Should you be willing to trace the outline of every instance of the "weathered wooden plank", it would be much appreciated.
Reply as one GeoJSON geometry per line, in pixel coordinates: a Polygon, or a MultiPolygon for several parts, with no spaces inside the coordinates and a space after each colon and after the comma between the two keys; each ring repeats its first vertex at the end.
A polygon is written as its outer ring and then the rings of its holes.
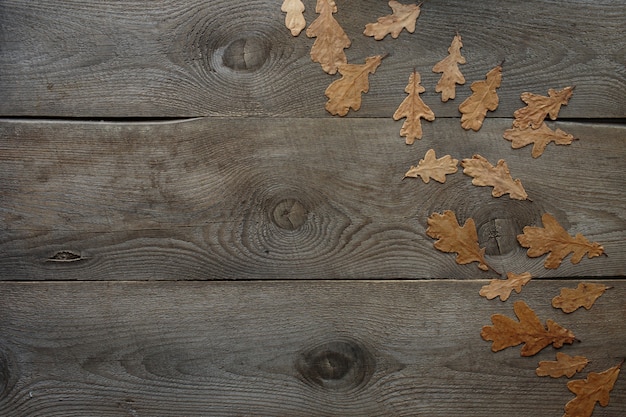
{"type": "MultiPolygon", "coordinates": [[[[20,116],[103,117],[189,117],[203,115],[256,115],[308,117],[326,117],[324,91],[332,79],[308,58],[313,41],[303,34],[294,39],[283,25],[284,17],[278,0],[228,1],[161,0],[157,1],[91,1],[88,6],[76,1],[47,1],[7,0],[0,3],[0,114],[20,116]]],[[[402,33],[399,38],[377,41],[362,35],[365,24],[391,12],[386,1],[341,1],[336,17],[354,43],[346,52],[350,62],[357,63],[374,54],[390,53],[371,81],[371,92],[365,97],[360,116],[390,116],[401,102],[409,74],[415,67],[422,75],[425,102],[440,116],[458,117],[457,105],[468,95],[470,82],[483,78],[488,69],[505,59],[504,80],[500,90],[501,104],[494,117],[508,117],[522,104],[518,97],[524,90],[546,95],[548,89],[576,84],[575,98],[562,112],[562,117],[626,117],[626,77],[625,60],[626,18],[623,1],[531,0],[520,2],[483,1],[470,3],[462,0],[425,3],[415,34],[402,33]],[[459,90],[457,101],[443,105],[434,90],[439,75],[431,72],[432,66],[446,55],[450,41],[457,31],[462,34],[467,64],[461,68],[469,82],[459,90]]],[[[314,0],[306,0],[308,24],[316,17],[314,0]]]]}
{"type": "MultiPolygon", "coordinates": [[[[499,416],[561,415],[565,403],[574,397],[566,388],[566,379],[539,378],[534,371],[539,360],[554,360],[555,350],[550,347],[531,358],[520,357],[520,347],[494,353],[480,335],[482,326],[491,324],[490,315],[497,313],[513,316],[512,301],[524,299],[543,321],[551,318],[573,331],[581,342],[561,348],[564,353],[587,356],[592,362],[577,378],[612,367],[625,357],[626,338],[626,281],[602,281],[613,286],[592,308],[566,315],[550,306],[550,299],[564,286],[575,286],[574,282],[534,280],[506,303],[477,296],[484,281],[438,281],[406,282],[199,282],[157,283],[0,283],[0,413],[4,416],[178,416],[182,415],[257,416],[499,416]]],[[[626,414],[626,377],[620,376],[612,392],[610,406],[596,409],[593,416],[618,417],[626,414]]]]}
{"type": "Polygon", "coordinates": [[[513,150],[501,134],[511,121],[488,119],[480,133],[462,131],[457,119],[441,119],[425,126],[425,138],[408,147],[398,135],[401,121],[360,119],[330,120],[322,124],[314,119],[203,119],[181,123],[144,124],[3,122],[0,126],[0,226],[3,231],[0,241],[0,279],[220,279],[489,277],[473,265],[457,266],[453,256],[433,249],[433,240],[425,235],[428,215],[453,209],[462,223],[471,216],[476,222],[480,240],[492,265],[503,272],[529,270],[536,276],[623,276],[626,264],[625,127],[561,122],[557,126],[581,138],[570,146],[550,146],[541,158],[532,159],[529,149],[513,150]],[[417,163],[429,147],[459,159],[479,153],[493,162],[505,157],[513,176],[522,180],[532,202],[491,197],[491,188],[473,186],[469,177],[459,172],[448,177],[446,184],[402,178],[409,166],[417,163]],[[528,258],[515,239],[525,225],[539,225],[542,213],[551,212],[571,234],[581,233],[604,246],[609,256],[585,260],[574,266],[567,259],[557,271],[543,268],[543,258],[528,258]]]}

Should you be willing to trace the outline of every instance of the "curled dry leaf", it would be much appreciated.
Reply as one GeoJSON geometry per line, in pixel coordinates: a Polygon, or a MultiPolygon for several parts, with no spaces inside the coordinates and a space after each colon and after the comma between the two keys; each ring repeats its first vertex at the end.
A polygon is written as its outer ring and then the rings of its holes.
{"type": "Polygon", "coordinates": [[[502,68],[499,64],[486,74],[486,80],[472,83],[471,88],[473,94],[460,104],[459,111],[462,113],[461,122],[462,127],[467,130],[471,129],[477,132],[481,127],[488,110],[493,111],[497,109],[499,103],[499,99],[496,90],[500,86],[502,78],[502,68]]]}
{"type": "Polygon", "coordinates": [[[581,371],[586,367],[590,360],[582,356],[571,356],[561,352],[556,352],[556,361],[540,361],[536,373],[537,376],[549,376],[553,378],[559,378],[563,376],[570,378],[576,373],[581,371]]]}
{"type": "Polygon", "coordinates": [[[545,328],[540,321],[533,310],[523,301],[518,301],[514,303],[514,311],[519,320],[519,322],[500,314],[494,314],[492,317],[493,326],[484,326],[481,332],[481,337],[487,341],[493,341],[491,350],[495,352],[524,343],[524,345],[521,350],[521,356],[532,356],[551,344],[556,348],[560,348],[566,343],[570,344],[574,342],[575,338],[573,333],[551,320],[547,320],[545,328]]]}
{"type": "Polygon", "coordinates": [[[560,308],[564,313],[569,313],[573,312],[579,308],[583,307],[588,310],[592,307],[595,302],[606,290],[612,288],[602,284],[588,283],[579,283],[576,289],[566,288],[562,288],[560,294],[552,299],[552,306],[555,308],[560,308]]]}
{"type": "Polygon", "coordinates": [[[466,81],[459,69],[458,64],[466,64],[466,59],[462,56],[460,51],[463,46],[461,36],[457,34],[453,39],[451,45],[448,49],[449,55],[434,66],[432,71],[436,73],[443,73],[434,91],[442,93],[441,100],[444,102],[455,98],[456,84],[464,85],[466,81]]]}
{"type": "Polygon", "coordinates": [[[520,180],[518,179],[513,180],[505,160],[499,160],[495,167],[485,158],[480,155],[475,155],[470,159],[463,159],[460,164],[464,169],[463,173],[469,176],[473,177],[472,184],[479,186],[489,186],[494,187],[491,194],[496,198],[508,193],[511,199],[524,200],[529,198],[520,180]]]}
{"type": "Polygon", "coordinates": [[[396,39],[404,28],[410,33],[415,32],[416,21],[419,16],[421,3],[419,5],[415,4],[402,4],[394,0],[388,2],[394,14],[378,18],[376,23],[368,23],[363,33],[367,36],[372,36],[377,40],[382,40],[387,34],[391,34],[392,38],[396,39]]]}
{"type": "Polygon", "coordinates": [[[408,95],[396,110],[393,116],[394,121],[402,118],[406,118],[400,132],[400,136],[405,137],[406,144],[413,144],[415,139],[422,139],[422,128],[420,119],[423,118],[432,122],[435,118],[433,111],[421,100],[419,94],[425,91],[424,87],[420,85],[421,79],[420,74],[414,70],[410,76],[405,91],[408,95]]]}
{"type": "Polygon", "coordinates": [[[560,129],[552,130],[543,122],[537,129],[529,127],[523,129],[514,127],[505,131],[503,137],[512,142],[511,145],[513,149],[521,148],[532,143],[533,147],[531,153],[533,158],[537,158],[542,155],[545,149],[551,141],[558,145],[570,145],[575,139],[572,135],[567,133],[560,129]]]}
{"type": "Polygon", "coordinates": [[[490,300],[500,296],[500,301],[505,301],[509,298],[512,291],[515,290],[518,295],[521,291],[523,286],[529,282],[532,278],[531,274],[528,271],[521,274],[517,274],[509,272],[506,280],[498,279],[491,280],[489,284],[482,287],[479,293],[482,296],[490,300]]]}
{"type": "Polygon", "coordinates": [[[305,7],[301,0],[284,0],[281,7],[281,11],[286,13],[285,22],[286,27],[291,31],[292,36],[298,36],[302,30],[306,27],[306,22],[303,13],[305,11],[305,7]]]}
{"type": "Polygon", "coordinates": [[[316,37],[310,53],[312,60],[321,64],[323,70],[329,74],[335,74],[340,65],[347,63],[347,59],[343,50],[351,45],[351,41],[342,28],[333,16],[337,11],[337,7],[334,0],[317,0],[316,11],[320,15],[316,20],[312,22],[306,32],[307,36],[311,38],[316,37]]]}
{"type": "Polygon", "coordinates": [[[518,235],[517,239],[521,246],[528,248],[527,255],[530,257],[538,257],[548,253],[549,254],[544,263],[545,268],[552,269],[558,268],[565,257],[571,253],[574,253],[570,261],[574,264],[578,264],[587,253],[588,259],[604,254],[604,248],[596,242],[591,243],[582,235],[570,236],[567,232],[557,221],[551,214],[545,213],[542,217],[543,228],[539,227],[527,226],[523,228],[523,234],[518,235]]]}
{"type": "Polygon", "coordinates": [[[535,129],[539,128],[548,114],[552,120],[556,119],[562,105],[566,106],[573,93],[574,87],[566,87],[559,91],[549,88],[548,97],[542,96],[527,92],[521,94],[521,98],[527,105],[526,107],[519,109],[514,112],[515,119],[512,126],[522,129],[529,127],[535,129]]]}
{"type": "Polygon", "coordinates": [[[456,262],[459,264],[467,264],[473,262],[478,262],[478,267],[482,270],[486,271],[490,268],[484,257],[485,248],[480,248],[478,241],[477,233],[474,220],[470,218],[466,221],[463,227],[459,225],[454,212],[450,210],[446,210],[443,214],[433,213],[428,219],[428,227],[426,231],[427,235],[432,238],[438,239],[434,244],[435,248],[443,252],[452,253],[457,253],[456,262]]]}
{"type": "Polygon", "coordinates": [[[623,362],[600,373],[591,372],[585,380],[579,380],[569,381],[567,385],[568,389],[577,396],[565,405],[565,413],[563,417],[591,417],[597,401],[603,408],[609,404],[610,396],[610,392],[613,388],[619,374],[623,362]]]}
{"type": "Polygon", "coordinates": [[[329,99],[324,108],[333,115],[345,116],[351,108],[356,111],[360,110],[361,102],[361,93],[367,93],[369,89],[369,84],[368,75],[374,73],[384,57],[380,56],[367,57],[364,64],[341,64],[338,69],[343,78],[333,81],[326,90],[325,94],[329,99]]]}
{"type": "Polygon", "coordinates": [[[434,149],[429,149],[426,153],[424,159],[421,158],[417,166],[411,166],[405,175],[404,179],[408,177],[415,178],[420,177],[424,183],[428,183],[431,178],[440,183],[445,183],[447,174],[452,174],[457,172],[458,159],[452,158],[449,154],[437,159],[434,149]]]}

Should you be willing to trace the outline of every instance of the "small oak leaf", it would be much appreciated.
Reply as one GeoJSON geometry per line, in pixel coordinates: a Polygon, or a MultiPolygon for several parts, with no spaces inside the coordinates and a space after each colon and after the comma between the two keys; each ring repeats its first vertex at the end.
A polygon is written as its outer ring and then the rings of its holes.
{"type": "Polygon", "coordinates": [[[347,63],[347,59],[343,50],[351,45],[351,41],[342,28],[332,15],[338,10],[334,0],[317,0],[316,11],[320,16],[314,21],[310,25],[305,34],[310,38],[316,37],[310,53],[312,60],[321,64],[323,70],[329,74],[335,74],[340,65],[347,63]]]}
{"type": "Polygon", "coordinates": [[[569,145],[576,139],[571,135],[560,129],[552,130],[543,122],[539,127],[533,128],[529,127],[522,129],[514,127],[505,131],[503,137],[512,142],[511,145],[513,149],[521,148],[532,143],[533,146],[531,154],[533,158],[537,158],[542,155],[545,149],[551,141],[558,145],[569,145]]]}
{"type": "Polygon", "coordinates": [[[447,174],[452,174],[457,172],[458,159],[452,158],[449,154],[437,159],[434,149],[429,149],[426,153],[424,159],[421,158],[417,166],[411,166],[405,175],[404,179],[408,177],[415,178],[420,177],[424,183],[428,183],[431,178],[441,183],[445,183],[447,174]]]}
{"type": "Polygon", "coordinates": [[[518,301],[514,303],[514,311],[519,321],[516,321],[506,316],[499,314],[494,314],[491,319],[494,326],[483,326],[481,333],[481,337],[487,341],[492,341],[492,351],[495,352],[524,343],[524,345],[521,350],[521,356],[532,356],[551,344],[556,348],[562,347],[564,343],[572,344],[576,338],[573,333],[551,320],[547,320],[546,327],[542,324],[532,309],[524,301],[518,301]]]}
{"type": "Polygon", "coordinates": [[[531,274],[527,272],[520,274],[509,272],[506,280],[498,279],[491,280],[489,284],[482,287],[479,293],[482,296],[490,300],[500,296],[500,301],[505,301],[509,298],[512,291],[515,290],[518,295],[521,291],[523,286],[529,282],[532,278],[531,274]]]}
{"type": "Polygon", "coordinates": [[[441,99],[444,102],[455,98],[456,84],[464,85],[466,81],[459,69],[458,64],[466,64],[466,59],[462,56],[460,51],[463,46],[461,36],[457,34],[453,39],[451,45],[448,49],[449,55],[434,66],[432,71],[436,73],[443,73],[434,91],[443,93],[441,99]]]}
{"type": "Polygon", "coordinates": [[[281,11],[286,13],[285,22],[286,27],[291,31],[292,36],[298,36],[302,30],[306,27],[306,22],[303,13],[305,11],[305,7],[301,0],[284,0],[281,7],[281,11]]]}
{"type": "Polygon", "coordinates": [[[420,74],[414,70],[410,76],[409,81],[404,91],[409,94],[402,102],[393,115],[393,119],[397,121],[402,118],[406,118],[400,132],[400,136],[405,137],[406,144],[413,144],[416,139],[422,139],[422,128],[420,119],[423,118],[428,121],[432,121],[436,118],[433,112],[422,100],[419,94],[425,91],[424,87],[420,85],[421,79],[420,74]]]}
{"type": "Polygon", "coordinates": [[[462,227],[459,225],[454,212],[450,210],[446,210],[443,214],[434,213],[427,219],[428,226],[426,233],[430,237],[438,240],[434,243],[434,247],[440,251],[449,253],[453,252],[457,253],[456,262],[459,264],[467,264],[473,262],[478,262],[478,268],[485,271],[490,269],[484,257],[485,252],[485,248],[480,248],[478,241],[477,233],[474,220],[469,218],[462,227]]]}
{"type": "Polygon", "coordinates": [[[473,177],[472,184],[479,186],[489,186],[494,187],[491,194],[496,198],[508,193],[511,199],[524,200],[529,198],[520,180],[518,179],[513,180],[505,160],[500,159],[495,167],[485,158],[480,155],[475,155],[470,159],[463,159],[460,164],[464,169],[463,173],[469,176],[473,177]]]}
{"type": "Polygon", "coordinates": [[[604,254],[604,248],[596,242],[591,243],[582,235],[570,236],[567,232],[557,221],[551,214],[545,213],[542,217],[543,228],[541,227],[527,226],[523,228],[523,234],[518,235],[517,238],[522,247],[528,248],[527,255],[530,257],[538,257],[548,253],[549,254],[544,263],[545,268],[552,269],[558,268],[565,257],[571,253],[574,253],[570,261],[574,264],[578,264],[587,253],[588,259],[604,254]]]}
{"type": "Polygon", "coordinates": [[[567,383],[568,389],[577,396],[565,405],[565,413],[563,417],[591,417],[597,401],[603,408],[609,404],[610,396],[610,392],[613,388],[619,374],[623,362],[600,373],[591,372],[585,380],[574,380],[567,383]]]}
{"type": "Polygon", "coordinates": [[[367,93],[369,89],[369,84],[368,75],[374,73],[382,60],[383,56],[375,56],[366,58],[365,64],[342,64],[337,69],[343,78],[333,81],[326,90],[325,94],[329,99],[325,107],[327,111],[333,115],[345,116],[351,108],[356,111],[360,110],[361,102],[361,93],[367,93]]]}
{"type": "Polygon", "coordinates": [[[561,352],[556,352],[556,361],[540,361],[536,373],[537,376],[549,376],[553,378],[559,378],[563,376],[570,378],[576,373],[582,371],[590,361],[586,357],[580,356],[571,356],[561,352]]]}
{"type": "Polygon", "coordinates": [[[388,3],[394,14],[378,18],[376,23],[368,23],[363,33],[367,36],[372,36],[377,40],[382,40],[387,34],[391,34],[392,38],[396,39],[404,28],[410,33],[415,32],[416,21],[419,16],[421,3],[419,5],[413,4],[402,4],[394,0],[392,0],[388,3]]]}
{"type": "Polygon", "coordinates": [[[574,87],[566,87],[559,91],[549,88],[548,97],[542,96],[527,92],[521,94],[521,98],[527,105],[526,107],[519,109],[514,112],[515,119],[512,126],[522,129],[529,127],[535,129],[539,128],[544,121],[545,117],[549,115],[552,120],[556,119],[562,105],[566,106],[573,93],[574,87]]]}
{"type": "Polygon", "coordinates": [[[486,80],[472,83],[471,88],[473,94],[460,104],[459,110],[462,114],[461,120],[461,124],[464,129],[478,131],[481,127],[485,118],[487,111],[493,111],[497,109],[499,103],[499,99],[496,90],[500,86],[502,78],[502,68],[499,64],[486,74],[486,80]]]}
{"type": "Polygon", "coordinates": [[[606,290],[612,288],[602,284],[588,283],[579,283],[576,289],[566,288],[562,288],[560,294],[552,299],[552,306],[555,308],[560,308],[563,312],[568,313],[575,312],[578,308],[583,307],[588,310],[592,307],[595,302],[606,290]]]}

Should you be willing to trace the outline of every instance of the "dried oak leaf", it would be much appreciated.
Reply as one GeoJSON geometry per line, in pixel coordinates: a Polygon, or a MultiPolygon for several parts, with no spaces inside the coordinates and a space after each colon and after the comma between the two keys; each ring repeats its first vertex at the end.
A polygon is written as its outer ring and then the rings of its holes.
{"type": "Polygon", "coordinates": [[[500,296],[500,301],[505,301],[509,298],[512,291],[515,290],[518,295],[521,291],[523,286],[529,282],[532,278],[531,274],[528,271],[521,274],[517,274],[509,272],[506,280],[498,279],[491,280],[489,284],[482,287],[479,293],[482,296],[490,300],[500,296]]]}
{"type": "Polygon", "coordinates": [[[518,179],[513,180],[505,160],[500,159],[495,167],[485,158],[480,155],[475,155],[470,159],[463,159],[460,164],[464,169],[463,173],[469,176],[473,177],[472,184],[479,186],[493,186],[492,195],[496,198],[508,193],[511,199],[524,200],[529,198],[520,180],[518,179]]]}
{"type": "Polygon", "coordinates": [[[420,177],[424,183],[428,183],[431,178],[440,183],[445,183],[447,174],[452,174],[457,172],[458,159],[452,158],[449,154],[437,159],[434,149],[429,149],[426,153],[424,159],[421,158],[417,166],[411,166],[409,170],[405,174],[404,178],[410,177],[415,178],[420,177]]]}
{"type": "Polygon", "coordinates": [[[522,129],[529,127],[536,129],[540,127],[547,115],[554,121],[557,117],[561,106],[567,104],[573,93],[574,87],[566,87],[559,91],[549,88],[548,97],[542,96],[527,92],[521,94],[521,98],[527,105],[526,107],[519,109],[514,112],[515,119],[512,126],[522,129]]]}
{"type": "Polygon", "coordinates": [[[482,338],[487,341],[493,341],[491,350],[495,352],[524,343],[524,345],[521,350],[521,356],[533,356],[541,350],[551,344],[556,348],[562,347],[564,343],[572,344],[576,338],[573,333],[551,320],[546,320],[547,328],[542,324],[532,309],[524,301],[518,301],[514,303],[514,311],[519,320],[519,322],[500,314],[494,314],[491,319],[494,326],[483,326],[481,333],[482,338]]]}
{"type": "Polygon", "coordinates": [[[560,129],[552,130],[543,122],[537,129],[530,127],[522,129],[514,127],[505,131],[503,137],[512,142],[511,145],[513,149],[521,148],[532,143],[533,146],[531,154],[533,158],[537,158],[542,155],[545,149],[551,141],[558,145],[569,145],[576,139],[571,135],[560,129]]]}
{"type": "Polygon", "coordinates": [[[567,384],[568,389],[577,396],[565,405],[565,413],[563,417],[588,417],[592,415],[596,402],[605,407],[609,404],[610,392],[613,388],[619,374],[623,362],[600,373],[591,372],[586,379],[570,381],[567,384]]]}
{"type": "Polygon", "coordinates": [[[286,27],[291,31],[292,36],[298,36],[302,30],[306,27],[306,22],[303,14],[305,7],[301,0],[284,0],[281,7],[281,11],[286,13],[285,22],[286,27]]]}
{"type": "Polygon", "coordinates": [[[361,93],[367,93],[369,89],[369,84],[368,75],[374,73],[382,60],[383,56],[367,57],[364,64],[342,64],[337,69],[343,78],[333,81],[326,90],[325,94],[329,99],[325,107],[327,111],[333,115],[345,116],[351,108],[356,111],[360,110],[361,102],[361,93]]]}
{"type": "Polygon", "coordinates": [[[482,270],[486,271],[490,268],[484,257],[485,252],[485,248],[480,248],[478,241],[477,233],[474,220],[469,217],[462,228],[459,224],[454,212],[450,210],[446,210],[443,214],[434,213],[427,219],[428,227],[426,231],[428,236],[435,239],[440,239],[434,243],[434,247],[441,251],[449,253],[453,252],[457,253],[456,262],[459,264],[467,264],[473,262],[478,262],[478,267],[482,270]]]}
{"type": "Polygon", "coordinates": [[[460,104],[459,110],[462,114],[461,120],[461,124],[464,129],[478,131],[481,127],[487,112],[496,110],[498,106],[499,100],[496,89],[500,87],[502,76],[502,68],[499,64],[486,74],[486,80],[472,83],[471,88],[473,94],[460,104]]]}
{"type": "Polygon", "coordinates": [[[456,84],[464,85],[466,81],[459,69],[458,64],[466,64],[466,59],[462,56],[460,51],[463,46],[461,36],[457,34],[453,39],[451,45],[448,49],[449,55],[434,66],[432,71],[436,73],[443,73],[434,91],[443,93],[441,99],[444,102],[455,98],[456,84]]]}
{"type": "Polygon", "coordinates": [[[393,115],[393,119],[397,121],[402,118],[406,118],[400,132],[400,136],[405,137],[406,144],[413,144],[416,139],[422,139],[422,128],[420,119],[423,118],[428,121],[432,121],[436,118],[433,112],[422,100],[419,94],[425,91],[424,87],[420,85],[421,79],[420,74],[414,70],[410,76],[409,81],[404,91],[409,94],[402,102],[393,115]]]}
{"type": "Polygon", "coordinates": [[[552,299],[552,306],[555,308],[560,308],[563,312],[568,313],[573,312],[579,308],[583,307],[588,310],[592,307],[595,302],[606,290],[612,288],[602,284],[588,283],[579,283],[576,289],[566,288],[562,288],[560,294],[552,299]]]}
{"type": "Polygon", "coordinates": [[[378,18],[376,23],[368,23],[363,33],[367,36],[372,36],[377,40],[382,40],[387,34],[391,34],[392,38],[396,39],[404,28],[410,33],[415,32],[416,21],[419,16],[421,3],[419,5],[413,4],[402,4],[394,0],[392,0],[388,3],[394,14],[378,18]]]}
{"type": "Polygon", "coordinates": [[[604,254],[604,248],[596,242],[591,243],[582,235],[570,236],[567,232],[557,221],[551,214],[545,213],[542,217],[543,228],[539,227],[527,226],[523,228],[523,234],[518,235],[517,239],[521,246],[528,248],[527,255],[530,257],[538,257],[548,253],[549,254],[544,263],[545,268],[552,269],[558,268],[565,257],[571,253],[574,253],[570,261],[574,264],[578,264],[587,253],[588,259],[604,254]]]}
{"type": "Polygon", "coordinates": [[[559,378],[563,376],[570,378],[576,373],[582,371],[590,361],[586,357],[580,356],[571,356],[561,352],[556,352],[556,361],[540,361],[537,369],[536,367],[536,376],[549,376],[553,378],[559,378]]]}
{"type": "Polygon", "coordinates": [[[334,0],[317,0],[316,11],[320,16],[314,21],[310,25],[305,34],[310,38],[316,37],[310,53],[312,60],[321,64],[323,70],[329,74],[335,74],[340,65],[347,63],[347,59],[343,50],[351,45],[351,41],[342,28],[332,15],[337,12],[337,7],[334,0]]]}

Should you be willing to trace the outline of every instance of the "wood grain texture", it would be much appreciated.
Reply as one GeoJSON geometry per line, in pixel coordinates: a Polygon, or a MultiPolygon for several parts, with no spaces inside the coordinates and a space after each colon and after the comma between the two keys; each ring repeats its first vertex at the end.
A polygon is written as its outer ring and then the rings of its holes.
{"type": "MultiPolygon", "coordinates": [[[[90,2],[9,0],[0,2],[0,115],[11,116],[107,117],[174,117],[255,115],[260,116],[326,117],[324,91],[333,79],[310,60],[309,53],[313,41],[303,34],[294,39],[285,27],[279,1],[271,0],[197,2],[192,0],[94,1],[90,2]]],[[[349,62],[357,63],[374,54],[389,54],[371,81],[371,86],[358,117],[389,117],[403,100],[406,81],[414,68],[421,73],[426,92],[422,97],[438,117],[459,117],[457,107],[469,94],[470,83],[482,79],[488,70],[505,59],[499,109],[492,116],[508,117],[523,104],[518,96],[525,91],[546,95],[548,89],[576,85],[575,96],[560,116],[568,118],[626,118],[626,47],[626,18],[623,1],[535,0],[520,2],[483,1],[470,3],[462,0],[425,3],[414,34],[402,33],[399,38],[376,41],[362,34],[365,24],[391,12],[386,1],[347,0],[340,2],[336,17],[354,43],[347,51],[349,62]],[[455,32],[462,34],[467,64],[460,67],[468,82],[458,88],[456,101],[444,105],[434,89],[440,75],[432,72],[433,65],[444,57],[455,32]]],[[[315,17],[313,0],[306,0],[306,20],[310,24],[315,17]]]]}
{"type": "Polygon", "coordinates": [[[481,246],[486,247],[488,262],[501,272],[530,272],[537,277],[622,276],[626,274],[625,128],[621,126],[577,123],[552,124],[581,139],[568,146],[549,146],[542,157],[533,159],[528,148],[513,150],[502,135],[512,121],[488,118],[479,133],[463,131],[457,119],[439,119],[424,126],[424,139],[409,147],[399,135],[401,121],[361,119],[330,119],[321,124],[318,119],[201,119],[178,123],[76,123],[7,121],[0,123],[0,252],[0,280],[110,280],[406,278],[486,278],[494,274],[480,271],[475,265],[456,265],[453,255],[437,251],[425,231],[428,215],[453,209],[461,222],[474,218],[481,246]],[[491,197],[491,187],[473,187],[470,178],[460,172],[448,176],[445,184],[402,178],[407,169],[418,162],[429,148],[461,160],[478,152],[493,163],[504,157],[514,178],[520,178],[532,202],[491,197]],[[539,225],[544,212],[552,213],[570,234],[580,233],[604,246],[608,257],[586,259],[574,266],[567,257],[558,270],[545,270],[542,257],[529,259],[515,238],[526,225],[539,225]]]}
{"type": "MultiPolygon", "coordinates": [[[[534,373],[539,360],[554,360],[555,349],[548,348],[531,358],[520,357],[520,346],[495,353],[480,336],[481,326],[491,324],[490,316],[497,313],[513,316],[512,301],[524,299],[543,321],[551,319],[572,330],[582,342],[561,348],[562,353],[587,356],[592,362],[577,378],[615,366],[626,354],[625,281],[601,281],[614,287],[601,297],[593,308],[566,315],[550,306],[551,297],[573,282],[534,280],[507,303],[481,298],[477,292],[487,281],[476,281],[332,282],[90,283],[0,283],[0,413],[4,416],[201,416],[437,416],[516,417],[561,415],[565,403],[574,397],[566,388],[566,379],[539,378],[534,373]]],[[[618,417],[626,414],[626,378],[619,375],[608,408],[596,407],[593,417],[618,417]]]]}

